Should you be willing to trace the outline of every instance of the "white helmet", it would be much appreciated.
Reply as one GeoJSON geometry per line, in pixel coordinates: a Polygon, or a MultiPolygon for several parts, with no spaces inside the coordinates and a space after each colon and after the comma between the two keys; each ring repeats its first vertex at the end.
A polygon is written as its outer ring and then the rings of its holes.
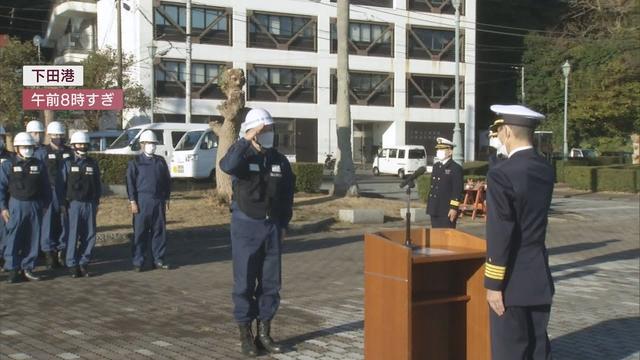
{"type": "Polygon", "coordinates": [[[14,138],[13,145],[16,146],[35,146],[36,144],[35,140],[33,138],[29,133],[25,132],[19,132],[14,138]]]}
{"type": "Polygon", "coordinates": [[[66,133],[65,127],[62,123],[57,121],[52,121],[47,127],[47,133],[50,135],[65,135],[66,133]]]}
{"type": "Polygon", "coordinates": [[[26,127],[26,132],[44,132],[45,130],[44,126],[43,125],[40,121],[36,120],[33,120],[29,122],[26,127]]]}
{"type": "Polygon", "coordinates": [[[153,131],[149,130],[145,130],[140,136],[139,141],[141,143],[158,143],[157,137],[156,136],[153,131]]]}
{"type": "Polygon", "coordinates": [[[77,131],[71,136],[70,143],[71,145],[76,144],[88,144],[90,143],[90,139],[86,131],[77,131]]]}
{"type": "Polygon", "coordinates": [[[241,125],[240,136],[244,136],[247,131],[259,126],[262,124],[267,125],[271,125],[275,123],[270,113],[264,109],[260,108],[256,108],[249,111],[246,116],[244,121],[241,125]]]}
{"type": "Polygon", "coordinates": [[[6,135],[6,131],[4,127],[5,126],[0,125],[0,136],[5,135],[6,135]]]}

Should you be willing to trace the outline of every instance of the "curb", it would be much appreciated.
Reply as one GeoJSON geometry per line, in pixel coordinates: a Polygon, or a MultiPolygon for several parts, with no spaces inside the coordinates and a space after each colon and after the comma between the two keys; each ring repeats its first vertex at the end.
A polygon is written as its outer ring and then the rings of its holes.
{"type": "MultiPolygon", "coordinates": [[[[183,238],[206,237],[212,238],[221,237],[229,237],[229,224],[225,224],[221,226],[208,228],[169,230],[167,232],[167,239],[174,239],[183,238]]],[[[289,234],[297,235],[318,232],[332,225],[336,221],[332,216],[314,221],[310,221],[291,223],[289,227],[289,234]]],[[[133,234],[131,230],[127,232],[101,232],[96,235],[96,247],[117,245],[130,243],[133,234]]]]}

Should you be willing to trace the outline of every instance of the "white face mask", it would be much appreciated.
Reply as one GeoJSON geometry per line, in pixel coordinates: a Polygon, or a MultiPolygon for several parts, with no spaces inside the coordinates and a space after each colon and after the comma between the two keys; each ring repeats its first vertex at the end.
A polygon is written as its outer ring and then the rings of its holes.
{"type": "Polygon", "coordinates": [[[436,154],[436,158],[440,161],[442,162],[443,161],[446,159],[446,151],[444,150],[437,150],[436,154]]]}
{"type": "Polygon", "coordinates": [[[257,141],[263,148],[268,149],[273,147],[274,143],[274,134],[273,130],[268,132],[259,134],[257,137],[257,141]]]}
{"type": "Polygon", "coordinates": [[[498,149],[502,146],[502,144],[498,137],[491,137],[489,141],[489,146],[497,150],[498,149]]]}
{"type": "Polygon", "coordinates": [[[33,147],[29,147],[25,148],[24,147],[20,147],[19,150],[20,155],[24,158],[30,158],[32,157],[34,153],[34,149],[33,147]]]}
{"type": "Polygon", "coordinates": [[[150,155],[151,155],[155,154],[156,148],[156,144],[150,143],[148,143],[144,145],[144,150],[145,154],[150,155]]]}
{"type": "Polygon", "coordinates": [[[502,155],[506,157],[508,157],[508,152],[506,146],[504,144],[500,144],[502,145],[497,149],[497,155],[502,155]]]}

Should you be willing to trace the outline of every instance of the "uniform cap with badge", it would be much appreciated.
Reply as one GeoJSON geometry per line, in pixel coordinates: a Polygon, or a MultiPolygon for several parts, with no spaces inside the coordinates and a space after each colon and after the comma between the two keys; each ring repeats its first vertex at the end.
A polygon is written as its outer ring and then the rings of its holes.
{"type": "Polygon", "coordinates": [[[541,120],[545,119],[545,116],[522,105],[493,105],[489,108],[500,117],[490,127],[490,131],[497,133],[498,129],[503,125],[512,125],[533,128],[537,127],[541,120]]]}

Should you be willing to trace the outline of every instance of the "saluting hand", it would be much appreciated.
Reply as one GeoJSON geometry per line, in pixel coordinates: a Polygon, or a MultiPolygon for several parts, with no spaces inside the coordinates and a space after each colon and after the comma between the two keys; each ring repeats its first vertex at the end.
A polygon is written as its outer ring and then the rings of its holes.
{"type": "Polygon", "coordinates": [[[1,213],[2,218],[5,223],[8,223],[10,218],[10,214],[8,210],[7,209],[3,209],[1,213]]]}
{"type": "Polygon", "coordinates": [[[244,138],[249,141],[255,141],[255,139],[264,127],[265,126],[264,123],[262,123],[256,127],[251,129],[246,132],[244,138]]]}
{"type": "Polygon", "coordinates": [[[129,204],[131,205],[131,210],[132,214],[137,214],[139,213],[139,209],[137,203],[138,202],[133,201],[129,204]]]}
{"type": "Polygon", "coordinates": [[[505,311],[502,292],[488,289],[487,292],[487,301],[492,310],[499,316],[503,315],[505,311]]]}

